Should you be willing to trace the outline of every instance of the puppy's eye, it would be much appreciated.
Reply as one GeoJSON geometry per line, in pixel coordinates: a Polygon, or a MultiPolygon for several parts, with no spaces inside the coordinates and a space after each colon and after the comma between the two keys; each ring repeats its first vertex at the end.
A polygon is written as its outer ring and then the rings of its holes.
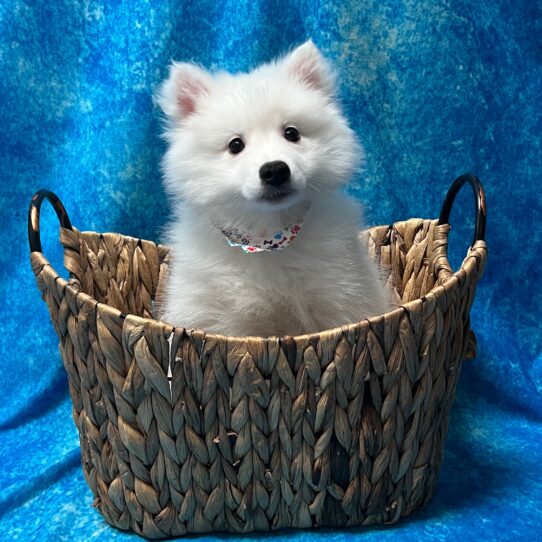
{"type": "Polygon", "coordinates": [[[290,126],[285,128],[284,132],[284,136],[287,140],[292,142],[296,142],[300,140],[300,135],[298,131],[295,127],[290,126]]]}
{"type": "Polygon", "coordinates": [[[237,154],[241,152],[245,147],[245,145],[242,139],[237,137],[237,138],[232,139],[229,144],[229,151],[233,154],[237,154]]]}

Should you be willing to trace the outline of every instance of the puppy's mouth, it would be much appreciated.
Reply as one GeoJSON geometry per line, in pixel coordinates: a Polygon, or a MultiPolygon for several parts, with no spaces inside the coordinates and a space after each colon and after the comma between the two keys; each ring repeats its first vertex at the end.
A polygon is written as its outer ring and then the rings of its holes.
{"type": "Polygon", "coordinates": [[[296,190],[291,187],[285,188],[287,187],[282,188],[270,186],[263,189],[259,197],[259,201],[275,204],[285,201],[296,193],[296,190]]]}

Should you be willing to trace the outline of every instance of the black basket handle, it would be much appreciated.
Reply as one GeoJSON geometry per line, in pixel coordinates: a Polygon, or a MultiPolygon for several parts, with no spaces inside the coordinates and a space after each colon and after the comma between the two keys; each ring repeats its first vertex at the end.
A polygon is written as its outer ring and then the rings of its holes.
{"type": "Polygon", "coordinates": [[[43,200],[47,199],[51,204],[54,209],[62,227],[72,230],[72,226],[67,213],[60,200],[53,192],[43,189],[35,193],[31,200],[28,213],[28,237],[31,252],[42,252],[40,236],[40,211],[43,200]]]}
{"type": "Polygon", "coordinates": [[[487,213],[485,194],[483,187],[479,179],[471,173],[467,173],[462,175],[456,179],[448,191],[442,206],[438,222],[438,225],[449,224],[449,219],[452,207],[457,194],[464,184],[469,183],[472,189],[475,197],[475,215],[476,221],[473,241],[473,245],[478,241],[484,241],[485,237],[487,213]]]}

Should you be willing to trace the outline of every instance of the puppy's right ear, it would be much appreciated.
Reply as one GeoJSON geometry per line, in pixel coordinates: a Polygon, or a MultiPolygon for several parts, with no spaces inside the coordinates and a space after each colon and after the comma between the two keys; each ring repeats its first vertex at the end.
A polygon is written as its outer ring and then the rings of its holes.
{"type": "Polygon", "coordinates": [[[213,80],[210,74],[203,69],[193,64],[187,63],[179,63],[173,62],[170,67],[168,79],[162,84],[156,97],[156,101],[167,116],[174,121],[180,121],[188,117],[197,110],[199,100],[204,96],[208,95],[213,80]]]}
{"type": "Polygon", "coordinates": [[[288,75],[302,84],[310,88],[321,91],[328,96],[332,96],[335,92],[335,76],[334,72],[315,44],[310,39],[295,49],[282,60],[282,64],[286,67],[288,75]]]}

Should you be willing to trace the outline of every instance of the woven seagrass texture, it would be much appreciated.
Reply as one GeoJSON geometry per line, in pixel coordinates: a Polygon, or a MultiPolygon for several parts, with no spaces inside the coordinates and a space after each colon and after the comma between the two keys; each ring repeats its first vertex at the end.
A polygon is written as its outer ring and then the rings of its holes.
{"type": "Polygon", "coordinates": [[[450,409],[462,363],[470,343],[469,311],[487,256],[486,244],[480,240],[468,252],[460,270],[453,275],[446,256],[449,227],[430,220],[414,219],[367,231],[368,249],[389,273],[403,304],[392,313],[317,334],[277,338],[227,337],[179,328],[152,319],[152,301],[167,268],[167,248],[120,235],[61,230],[66,265],[72,276],[69,282],[59,277],[39,251],[31,254],[33,269],[59,339],[73,402],[73,417],[80,434],[83,469],[98,508],[110,524],[154,539],[194,532],[271,530],[283,527],[339,526],[394,522],[426,503],[434,490],[442,457],[450,409]]]}

